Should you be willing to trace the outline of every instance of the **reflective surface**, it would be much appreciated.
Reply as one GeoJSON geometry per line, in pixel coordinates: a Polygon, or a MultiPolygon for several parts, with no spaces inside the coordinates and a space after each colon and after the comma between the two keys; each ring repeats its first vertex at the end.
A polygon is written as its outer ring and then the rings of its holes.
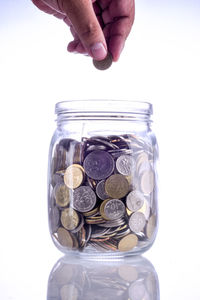
{"type": "Polygon", "coordinates": [[[131,258],[127,258],[118,260],[102,260],[97,261],[91,260],[83,260],[68,256],[64,256],[57,261],[49,276],[47,295],[47,300],[110,300],[160,300],[159,287],[159,283],[157,274],[152,264],[146,259],[139,256],[131,258]]]}

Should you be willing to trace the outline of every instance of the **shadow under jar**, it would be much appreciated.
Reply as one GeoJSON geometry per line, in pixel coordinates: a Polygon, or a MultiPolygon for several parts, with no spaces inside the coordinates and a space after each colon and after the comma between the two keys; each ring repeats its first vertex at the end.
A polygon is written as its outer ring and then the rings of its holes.
{"type": "Polygon", "coordinates": [[[54,243],[64,253],[72,252],[78,254],[93,256],[97,255],[122,256],[142,253],[150,248],[156,237],[158,219],[157,198],[157,186],[156,161],[158,157],[158,148],[155,136],[151,129],[152,106],[150,103],[121,100],[85,100],[81,101],[69,101],[57,103],[55,110],[57,117],[57,128],[52,138],[49,154],[48,183],[48,209],[50,233],[54,243]]]}

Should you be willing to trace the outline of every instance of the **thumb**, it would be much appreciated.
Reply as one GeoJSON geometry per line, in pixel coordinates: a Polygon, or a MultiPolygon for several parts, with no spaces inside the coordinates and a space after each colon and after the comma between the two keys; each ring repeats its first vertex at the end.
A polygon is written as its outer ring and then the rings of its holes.
{"type": "Polygon", "coordinates": [[[106,57],[107,53],[107,47],[104,35],[100,25],[95,14],[91,0],[66,0],[64,1],[60,1],[62,4],[61,10],[66,13],[72,24],[72,25],[76,32],[81,42],[90,56],[97,60],[102,60],[106,57]]]}

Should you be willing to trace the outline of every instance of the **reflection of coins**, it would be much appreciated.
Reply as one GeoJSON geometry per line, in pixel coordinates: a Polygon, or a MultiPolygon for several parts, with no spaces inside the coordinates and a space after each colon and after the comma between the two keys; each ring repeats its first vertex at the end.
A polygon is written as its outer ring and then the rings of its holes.
{"type": "Polygon", "coordinates": [[[119,276],[124,280],[129,282],[133,282],[133,281],[137,280],[138,276],[138,272],[136,267],[126,264],[122,265],[120,265],[118,269],[119,276]]]}
{"type": "Polygon", "coordinates": [[[112,55],[108,52],[107,56],[102,60],[98,61],[100,60],[94,60],[93,58],[93,64],[95,67],[96,68],[99,70],[105,70],[109,68],[112,64],[112,55]]]}
{"type": "Polygon", "coordinates": [[[114,169],[114,161],[111,155],[108,153],[104,151],[94,151],[89,154],[86,157],[83,164],[86,174],[90,177],[94,179],[99,180],[106,178],[111,175],[114,169]]]}
{"type": "Polygon", "coordinates": [[[116,162],[116,167],[119,173],[123,175],[128,176],[132,174],[133,174],[135,166],[135,162],[132,156],[128,155],[122,155],[119,157],[118,158],[116,162]]]}
{"type": "Polygon", "coordinates": [[[118,250],[122,252],[125,251],[129,251],[133,249],[137,244],[138,243],[138,239],[136,235],[132,234],[128,234],[128,235],[121,239],[118,245],[118,250]]]}
{"type": "Polygon", "coordinates": [[[54,191],[54,195],[56,200],[56,204],[61,207],[64,207],[68,205],[70,201],[70,191],[68,187],[64,184],[59,184],[55,186],[54,191]]]}
{"type": "Polygon", "coordinates": [[[149,239],[152,237],[154,232],[155,232],[156,226],[156,215],[153,215],[149,218],[146,229],[146,234],[149,239]]]}
{"type": "Polygon", "coordinates": [[[98,197],[102,200],[105,200],[109,198],[110,197],[106,194],[105,189],[105,180],[103,180],[99,182],[96,187],[96,193],[98,197]]]}
{"type": "Polygon", "coordinates": [[[104,207],[104,216],[109,220],[113,220],[121,218],[125,213],[125,206],[123,202],[121,200],[117,199],[112,199],[107,202],[106,203],[104,207]]]}
{"type": "Polygon", "coordinates": [[[93,190],[88,186],[80,186],[79,188],[75,189],[73,196],[74,196],[73,201],[73,206],[77,211],[82,212],[87,212],[93,209],[96,203],[96,196],[93,190]]]}
{"type": "Polygon", "coordinates": [[[69,230],[73,230],[74,229],[78,226],[79,222],[79,217],[77,213],[74,209],[70,208],[67,208],[63,210],[61,214],[61,222],[63,226],[64,227],[69,230]]]}
{"type": "Polygon", "coordinates": [[[83,181],[84,176],[82,171],[81,166],[75,164],[70,166],[66,169],[64,176],[64,181],[67,187],[74,189],[80,186],[83,181]]]}
{"type": "Polygon", "coordinates": [[[129,189],[129,185],[127,179],[122,175],[118,174],[114,174],[107,179],[105,183],[105,190],[108,195],[112,198],[117,198],[119,199],[123,197],[128,193],[129,189]]]}
{"type": "Polygon", "coordinates": [[[144,296],[146,292],[146,289],[143,282],[139,281],[135,281],[137,282],[132,283],[130,287],[129,288],[129,296],[131,300],[139,300],[143,299],[144,296]]]}
{"type": "Polygon", "coordinates": [[[64,285],[60,290],[60,294],[61,300],[77,300],[79,295],[78,292],[77,288],[71,283],[71,284],[64,285]]]}
{"type": "Polygon", "coordinates": [[[140,167],[142,163],[147,162],[148,162],[148,156],[146,152],[142,152],[142,153],[138,155],[136,163],[136,169],[138,173],[140,167]]]}
{"type": "Polygon", "coordinates": [[[134,212],[138,210],[142,207],[144,202],[144,198],[143,194],[138,191],[133,191],[129,193],[126,198],[126,205],[130,211],[134,212]]]}
{"type": "Polygon", "coordinates": [[[73,245],[73,240],[69,232],[65,229],[61,227],[59,227],[57,233],[59,243],[63,246],[72,249],[73,245]]]}
{"type": "Polygon", "coordinates": [[[132,231],[136,233],[138,233],[144,229],[146,223],[146,219],[143,213],[139,212],[137,212],[132,214],[129,220],[129,226],[132,231]]]}
{"type": "Polygon", "coordinates": [[[154,187],[154,172],[152,171],[145,171],[142,176],[141,179],[141,190],[142,190],[144,194],[149,194],[153,191],[154,187]]]}

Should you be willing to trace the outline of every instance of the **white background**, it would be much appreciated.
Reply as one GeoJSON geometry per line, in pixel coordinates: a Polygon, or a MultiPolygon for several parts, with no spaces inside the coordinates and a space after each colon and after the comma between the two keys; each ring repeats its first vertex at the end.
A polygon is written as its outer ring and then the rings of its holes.
{"type": "Polygon", "coordinates": [[[105,72],[95,71],[90,58],[67,53],[66,48],[71,37],[64,23],[39,11],[30,1],[20,0],[0,0],[0,146],[1,201],[0,216],[1,239],[0,248],[0,298],[4,300],[45,299],[49,273],[55,262],[62,254],[54,247],[48,232],[46,196],[46,181],[48,150],[49,144],[55,125],[54,106],[56,102],[69,99],[87,99],[100,98],[146,100],[152,102],[154,107],[154,130],[157,136],[160,150],[159,175],[159,190],[160,224],[158,237],[153,247],[145,255],[153,264],[159,275],[161,300],[200,299],[200,220],[200,142],[199,102],[200,98],[200,4],[198,0],[178,1],[136,0],[136,20],[120,60],[105,72]]]}

